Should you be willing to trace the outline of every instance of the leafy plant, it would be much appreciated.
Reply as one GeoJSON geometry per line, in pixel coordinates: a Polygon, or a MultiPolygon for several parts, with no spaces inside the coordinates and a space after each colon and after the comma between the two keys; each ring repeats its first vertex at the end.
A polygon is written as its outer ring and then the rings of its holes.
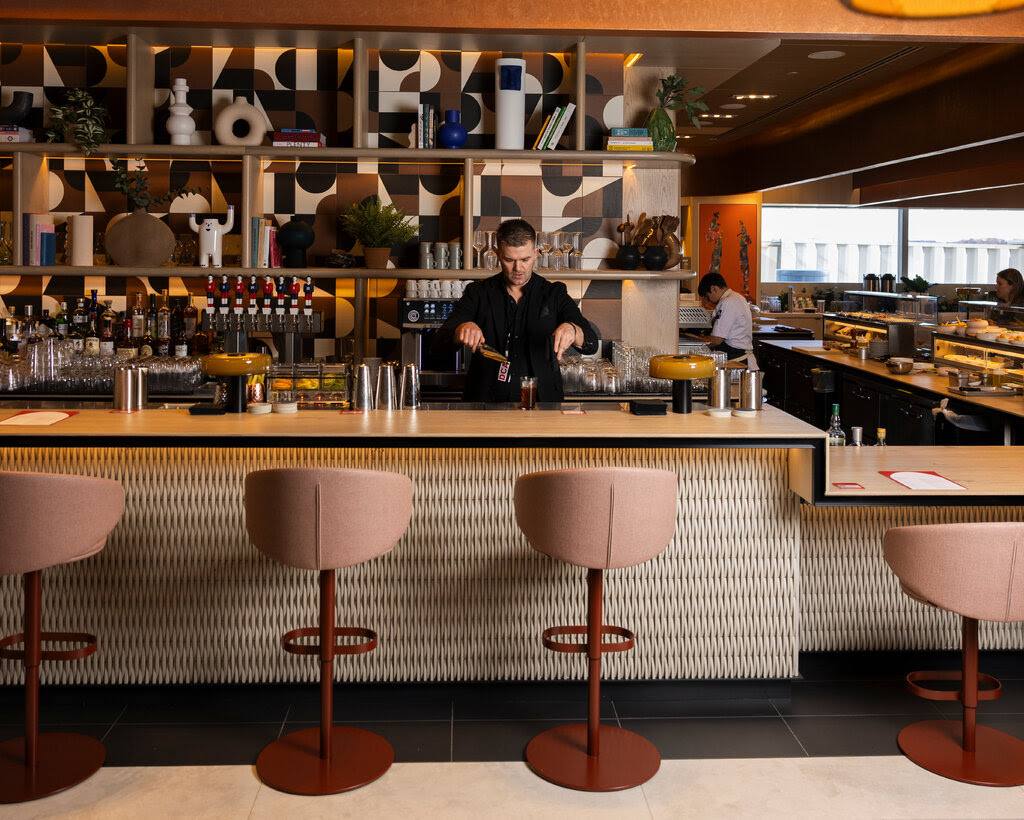
{"type": "Polygon", "coordinates": [[[905,276],[901,276],[901,280],[906,288],[907,292],[918,293],[926,293],[933,283],[930,283],[919,275],[911,279],[905,276]]]}
{"type": "Polygon", "coordinates": [[[418,233],[419,227],[409,221],[407,216],[392,204],[383,205],[378,197],[374,196],[363,202],[354,202],[340,218],[345,229],[366,248],[382,248],[409,241],[418,233]]]}
{"type": "Polygon", "coordinates": [[[96,101],[89,92],[82,89],[70,89],[66,95],[66,104],[62,106],[55,106],[50,109],[50,128],[45,131],[48,142],[71,140],[87,155],[93,154],[100,145],[107,141],[107,130],[105,126],[108,114],[107,109],[96,101]]]}
{"type": "Polygon", "coordinates": [[[183,186],[171,189],[166,193],[155,197],[151,192],[146,166],[142,158],[136,158],[136,168],[128,170],[128,161],[123,159],[112,159],[111,164],[115,172],[114,183],[114,188],[124,194],[132,205],[132,210],[143,209],[148,211],[151,206],[171,202],[179,196],[202,193],[202,188],[193,188],[183,186]]]}
{"type": "Polygon", "coordinates": [[[671,75],[661,80],[661,89],[655,92],[661,107],[670,110],[682,110],[687,119],[697,128],[702,127],[697,112],[708,111],[708,105],[698,98],[706,93],[705,87],[695,86],[687,88],[687,80],[684,76],[671,75]]]}

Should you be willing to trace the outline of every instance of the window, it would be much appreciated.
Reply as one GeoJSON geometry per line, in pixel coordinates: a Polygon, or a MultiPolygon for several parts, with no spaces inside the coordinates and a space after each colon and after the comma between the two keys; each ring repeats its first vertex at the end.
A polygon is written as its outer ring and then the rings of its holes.
{"type": "Polygon", "coordinates": [[[980,210],[910,209],[908,215],[908,276],[922,275],[928,282],[943,284],[947,283],[992,285],[998,271],[1010,267],[1021,269],[1024,264],[1024,212],[1011,210],[980,210]]]}
{"type": "Polygon", "coordinates": [[[860,209],[845,207],[789,207],[763,206],[761,221],[762,246],[761,282],[820,282],[824,283],[861,282],[866,273],[897,273],[898,223],[899,209],[860,209]]]}

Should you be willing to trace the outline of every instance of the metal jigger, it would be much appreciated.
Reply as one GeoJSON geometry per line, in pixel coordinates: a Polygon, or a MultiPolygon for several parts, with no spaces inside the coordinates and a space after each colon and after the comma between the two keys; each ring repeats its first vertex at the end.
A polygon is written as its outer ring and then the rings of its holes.
{"type": "Polygon", "coordinates": [[[394,365],[388,364],[382,364],[378,370],[376,390],[376,409],[381,410],[398,410],[398,396],[396,386],[394,365]]]}
{"type": "Polygon", "coordinates": [[[372,410],[374,407],[374,396],[373,387],[370,382],[370,369],[368,364],[360,364],[356,371],[355,389],[353,399],[355,409],[360,410],[372,410]]]}
{"type": "Polygon", "coordinates": [[[399,406],[403,409],[416,409],[420,408],[421,398],[419,370],[416,364],[411,363],[404,366],[402,376],[399,406]]]}

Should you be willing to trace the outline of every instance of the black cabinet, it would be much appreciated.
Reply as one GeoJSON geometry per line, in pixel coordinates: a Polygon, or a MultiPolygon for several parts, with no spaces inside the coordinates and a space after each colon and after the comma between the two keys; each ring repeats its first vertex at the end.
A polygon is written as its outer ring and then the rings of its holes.
{"type": "Polygon", "coordinates": [[[839,400],[843,425],[847,428],[858,426],[863,428],[863,440],[865,444],[874,444],[876,440],[876,431],[879,426],[886,426],[881,420],[882,395],[880,385],[852,375],[843,375],[839,400]]]}
{"type": "Polygon", "coordinates": [[[887,430],[887,442],[892,445],[935,445],[935,416],[932,410],[940,404],[937,399],[928,399],[900,390],[895,390],[886,396],[883,413],[887,430]]]}

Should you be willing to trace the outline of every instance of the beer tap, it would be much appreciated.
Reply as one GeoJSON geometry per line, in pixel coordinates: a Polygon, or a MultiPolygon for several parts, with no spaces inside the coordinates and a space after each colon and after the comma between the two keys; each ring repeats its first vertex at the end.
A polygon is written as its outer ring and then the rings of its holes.
{"type": "Polygon", "coordinates": [[[219,304],[219,313],[221,317],[221,330],[225,331],[229,328],[228,319],[228,307],[229,299],[228,295],[231,288],[227,275],[222,275],[221,281],[219,285],[219,291],[220,295],[219,304]]]}
{"type": "Polygon", "coordinates": [[[263,316],[269,317],[271,308],[271,303],[274,287],[273,278],[266,274],[263,286],[262,309],[263,316]]]}
{"type": "Polygon", "coordinates": [[[285,278],[282,276],[278,278],[276,285],[276,290],[275,313],[278,317],[282,317],[279,323],[280,329],[284,329],[284,323],[283,319],[285,308],[285,299],[286,289],[285,278]]]}
{"type": "Polygon", "coordinates": [[[215,284],[213,275],[208,275],[208,280],[206,284],[207,303],[206,310],[212,325],[212,319],[215,307],[215,300],[216,284],[215,284]]]}
{"type": "Polygon", "coordinates": [[[289,313],[294,316],[297,316],[298,312],[298,295],[300,291],[300,285],[297,277],[292,275],[289,287],[289,313]]]}
{"type": "Polygon", "coordinates": [[[250,317],[249,323],[254,331],[256,328],[255,316],[257,311],[256,299],[260,289],[256,276],[252,275],[247,288],[248,294],[247,312],[250,317]]]}
{"type": "Polygon", "coordinates": [[[303,312],[305,320],[305,332],[312,333],[312,296],[314,291],[314,287],[311,277],[307,276],[302,289],[304,294],[303,305],[303,312]]]}

